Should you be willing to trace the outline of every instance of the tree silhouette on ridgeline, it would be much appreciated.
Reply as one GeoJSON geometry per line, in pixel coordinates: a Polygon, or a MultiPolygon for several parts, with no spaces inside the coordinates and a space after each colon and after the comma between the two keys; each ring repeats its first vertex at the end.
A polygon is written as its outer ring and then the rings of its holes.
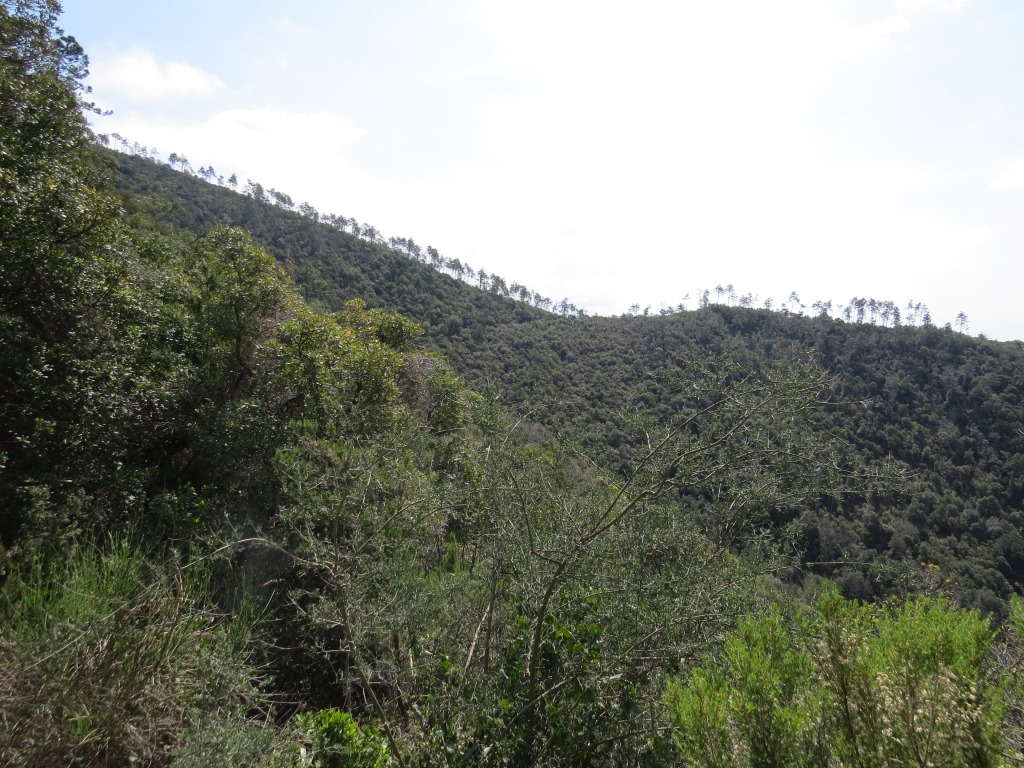
{"type": "MultiPolygon", "coordinates": [[[[588,313],[567,299],[554,300],[518,282],[511,282],[482,268],[476,269],[458,259],[447,259],[432,245],[422,247],[409,237],[384,237],[376,227],[342,215],[320,212],[308,201],[297,205],[289,194],[248,179],[241,192],[257,202],[296,212],[311,221],[325,224],[339,231],[347,232],[370,243],[386,245],[392,252],[400,254],[484,291],[516,300],[565,317],[581,317],[588,313]]],[[[810,304],[815,317],[892,328],[903,326],[933,327],[933,320],[926,304],[909,300],[903,312],[895,301],[853,296],[846,304],[834,304],[832,299],[819,299],[810,304]]],[[[733,283],[719,283],[712,289],[698,289],[698,310],[715,304],[752,310],[760,299],[753,293],[740,294],[733,283]]],[[[233,172],[226,180],[209,165],[194,172],[187,156],[172,151],[166,164],[174,170],[198,177],[210,184],[238,188],[238,178],[233,172]]],[[[102,146],[160,163],[158,152],[115,133],[95,135],[95,140],[102,146]]],[[[761,303],[761,309],[778,312],[785,316],[802,316],[807,308],[797,291],[791,291],[782,301],[767,296],[761,303]]],[[[688,311],[690,296],[688,292],[676,306],[664,306],[658,314],[667,315],[688,311]]],[[[961,311],[949,326],[964,334],[970,329],[966,314],[961,311]]],[[[640,304],[633,304],[625,314],[640,314],[640,304]]],[[[651,314],[649,305],[643,314],[651,314]]]]}

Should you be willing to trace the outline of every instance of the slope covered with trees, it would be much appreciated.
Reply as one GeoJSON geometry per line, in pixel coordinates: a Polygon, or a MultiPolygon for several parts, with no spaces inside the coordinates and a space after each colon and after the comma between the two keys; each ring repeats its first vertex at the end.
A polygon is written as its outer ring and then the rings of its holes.
{"type": "Polygon", "coordinates": [[[425,327],[426,344],[444,354],[473,387],[490,393],[550,432],[581,441],[612,471],[629,459],[634,449],[622,427],[635,407],[667,419],[676,410],[674,384],[690,375],[707,354],[727,354],[742,362],[779,359],[810,351],[835,380],[831,427],[863,462],[901,466],[909,478],[902,492],[848,497],[835,508],[817,506],[800,514],[805,562],[826,562],[807,571],[841,580],[849,597],[876,597],[901,588],[906,562],[937,564],[966,604],[1005,614],[1008,598],[1024,581],[1024,486],[1020,483],[1024,431],[1024,352],[1019,342],[994,342],[933,326],[927,316],[919,326],[891,326],[892,302],[853,300],[846,320],[703,302],[699,310],[611,317],[557,314],[464,283],[401,251],[346,233],[302,215],[171,170],[144,158],[119,155],[117,183],[136,203],[161,210],[160,219],[181,230],[200,232],[217,220],[249,227],[286,266],[306,298],[332,309],[356,294],[379,306],[410,315],[425,327]],[[885,311],[867,313],[869,303],[885,311]]]}
{"type": "Polygon", "coordinates": [[[307,300],[323,308],[336,309],[350,298],[363,298],[370,306],[385,307],[415,317],[432,338],[460,337],[463,318],[479,319],[479,323],[508,324],[542,317],[548,313],[496,291],[474,290],[470,283],[430,266],[418,247],[412,251],[395,249],[377,239],[358,237],[324,221],[317,215],[307,215],[215,185],[138,156],[110,153],[117,189],[128,196],[126,206],[144,211],[174,230],[204,233],[213,227],[226,225],[246,228],[289,271],[307,300]]]}
{"type": "Polygon", "coordinates": [[[966,603],[997,612],[1024,580],[1019,537],[1024,507],[1020,477],[1024,437],[1024,352],[1019,344],[992,342],[933,327],[883,328],[822,318],[788,317],[764,310],[712,306],[695,312],[653,317],[550,319],[486,330],[481,344],[453,353],[453,362],[474,382],[499,382],[504,397],[556,429],[587,436],[611,467],[630,456],[633,447],[618,428],[623,412],[636,407],[666,416],[675,410],[673,383],[692,376],[693,365],[709,353],[725,353],[744,361],[786,358],[798,350],[809,351],[835,378],[835,407],[830,410],[829,425],[865,463],[879,467],[889,462],[904,469],[908,480],[900,492],[849,496],[835,508],[815,508],[803,516],[806,561],[848,561],[856,565],[823,566],[813,570],[843,579],[850,596],[876,597],[897,587],[896,565],[908,559],[939,565],[966,603]]]}

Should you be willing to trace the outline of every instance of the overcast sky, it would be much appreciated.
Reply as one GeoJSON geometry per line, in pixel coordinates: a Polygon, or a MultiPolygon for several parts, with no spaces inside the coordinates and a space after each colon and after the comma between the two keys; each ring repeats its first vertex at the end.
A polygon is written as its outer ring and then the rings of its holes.
{"type": "Polygon", "coordinates": [[[374,225],[386,236],[401,236],[597,314],[619,314],[635,303],[656,311],[719,284],[780,302],[795,290],[807,306],[820,299],[844,304],[853,296],[927,303],[938,325],[966,312],[972,332],[1003,340],[1024,338],[1024,3],[1019,0],[630,0],[359,0],[201,0],[153,3],[106,0],[65,0],[62,26],[81,41],[91,59],[93,97],[114,116],[94,119],[97,132],[115,132],[225,174],[258,181],[318,208],[374,225]]]}

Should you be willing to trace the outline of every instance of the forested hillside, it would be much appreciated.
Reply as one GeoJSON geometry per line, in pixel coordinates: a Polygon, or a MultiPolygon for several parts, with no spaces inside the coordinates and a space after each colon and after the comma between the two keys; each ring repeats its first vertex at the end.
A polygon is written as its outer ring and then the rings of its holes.
{"type": "Polygon", "coordinates": [[[149,213],[162,224],[180,231],[202,233],[216,226],[239,226],[252,233],[292,275],[308,301],[328,309],[337,309],[348,299],[360,297],[372,306],[387,307],[416,318],[432,338],[460,337],[463,320],[476,324],[506,325],[550,314],[530,305],[489,291],[474,290],[472,286],[381,243],[358,237],[316,219],[222,187],[137,156],[109,152],[116,188],[128,196],[127,207],[149,213]]]}
{"type": "Polygon", "coordinates": [[[716,306],[662,317],[590,318],[568,309],[556,314],[468,284],[393,249],[138,158],[101,150],[88,130],[84,50],[59,28],[55,0],[3,1],[0,17],[0,763],[29,766],[808,766],[1003,765],[1019,759],[1024,711],[1019,669],[1024,611],[1013,595],[1021,576],[1020,349],[931,328],[886,329],[716,306]]]}
{"type": "Polygon", "coordinates": [[[427,344],[444,354],[473,387],[498,397],[512,409],[563,438],[580,441],[612,471],[626,465],[635,448],[622,428],[635,408],[668,419],[677,409],[678,385],[708,354],[727,354],[743,362],[784,359],[809,352],[835,378],[830,426],[860,460],[878,468],[891,463],[907,472],[901,491],[847,496],[833,508],[820,505],[800,513],[803,556],[806,563],[829,563],[804,570],[838,579],[850,597],[875,598],[900,588],[906,562],[936,564],[965,604],[1004,614],[1009,596],[1024,584],[1024,457],[1024,350],[1019,342],[994,342],[930,325],[894,327],[715,304],[688,312],[610,317],[559,315],[464,283],[404,253],[201,180],[138,157],[117,154],[118,185],[135,205],[155,207],[176,228],[200,233],[216,222],[247,227],[286,266],[304,297],[330,309],[357,295],[381,307],[406,314],[424,326],[427,344]]]}

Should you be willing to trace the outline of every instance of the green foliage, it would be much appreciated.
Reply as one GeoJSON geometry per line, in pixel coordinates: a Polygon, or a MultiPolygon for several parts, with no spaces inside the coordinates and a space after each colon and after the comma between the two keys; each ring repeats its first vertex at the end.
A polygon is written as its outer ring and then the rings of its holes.
{"type": "Polygon", "coordinates": [[[423,334],[422,328],[408,318],[379,309],[367,309],[365,301],[361,299],[353,299],[346,302],[343,308],[338,314],[340,321],[356,330],[363,339],[378,341],[399,352],[406,351],[413,340],[423,334]]]}
{"type": "Polygon", "coordinates": [[[805,766],[1003,766],[1005,685],[990,676],[993,633],[976,612],[955,609],[941,598],[917,598],[879,609],[842,598],[832,586],[820,598],[816,610],[798,623],[785,622],[777,611],[744,620],[727,641],[723,673],[711,662],[693,672],[690,683],[671,681],[666,694],[678,747],[696,765],[805,766]]]}
{"type": "Polygon", "coordinates": [[[744,619],[725,645],[732,677],[736,681],[737,695],[730,704],[740,732],[747,742],[750,764],[759,768],[790,766],[818,766],[827,764],[822,755],[819,703],[809,683],[811,671],[807,658],[792,648],[788,641],[787,628],[781,615],[775,610],[771,610],[763,617],[756,620],[744,619]]]}
{"type": "Polygon", "coordinates": [[[157,206],[154,194],[176,202],[165,218],[176,227],[202,234],[216,220],[245,226],[284,264],[307,300],[335,311],[359,295],[372,306],[408,314],[423,327],[425,344],[446,357],[471,388],[500,391],[503,402],[549,433],[574,436],[596,462],[615,471],[627,467],[638,445],[624,436],[622,412],[637,408],[665,422],[678,410],[678,377],[698,378],[706,354],[725,354],[746,370],[764,360],[779,362],[810,349],[834,376],[834,406],[819,426],[847,442],[841,466],[902,467],[912,479],[904,495],[884,484],[811,506],[800,515],[801,539],[811,590],[818,578],[834,579],[848,597],[874,598],[926,587],[925,580],[909,576],[911,563],[935,562],[968,605],[1005,616],[1010,593],[1024,589],[1024,562],[1013,534],[1024,522],[1024,410],[1019,371],[1024,363],[1020,344],[973,339],[933,327],[887,327],[714,304],[693,312],[615,317],[562,317],[471,287],[409,257],[272,205],[265,205],[141,158],[118,156],[121,189],[149,196],[146,205],[157,206]]]}
{"type": "Polygon", "coordinates": [[[291,297],[285,275],[272,258],[243,231],[232,229],[217,229],[198,242],[199,293],[194,309],[206,351],[229,370],[223,374],[230,393],[240,390],[249,374],[254,349],[275,327],[275,315],[282,311],[291,297]]]}
{"type": "Polygon", "coordinates": [[[672,716],[673,736],[680,751],[693,765],[709,768],[732,768],[736,765],[735,748],[732,724],[730,720],[729,682],[722,670],[714,665],[706,665],[693,670],[687,684],[673,678],[668,681],[666,692],[666,703],[672,716]]]}
{"type": "Polygon", "coordinates": [[[502,296],[497,280],[486,294],[384,247],[320,225],[311,207],[301,217],[138,160],[91,151],[80,110],[85,56],[55,25],[58,4],[38,0],[3,4],[0,20],[0,388],[0,540],[5,545],[0,638],[0,755],[9,762],[288,765],[307,736],[320,765],[656,765],[671,759],[665,718],[674,718],[676,747],[698,765],[997,765],[1004,709],[1018,721],[1021,708],[986,666],[992,637],[979,617],[928,599],[874,610],[829,593],[793,623],[776,611],[735,622],[763,605],[788,573],[810,594],[821,575],[836,574],[845,592],[865,595],[915,586],[898,564],[911,558],[939,565],[915,569],[920,586],[955,590],[993,610],[1022,577],[1019,351],[928,329],[879,329],[720,307],[665,317],[558,318],[502,296]],[[277,700],[314,713],[275,724],[256,682],[263,679],[277,700]],[[918,469],[914,496],[903,505],[888,458],[918,469]],[[718,651],[725,664],[697,667],[686,684],[665,681],[683,662],[718,651]],[[123,207],[102,187],[101,162],[119,165],[123,207]],[[235,596],[238,582],[248,583],[266,612],[254,619],[235,596]],[[81,546],[96,530],[114,536],[107,548],[81,546]],[[878,567],[864,572],[833,564],[852,558],[878,567]],[[137,530],[150,547],[127,545],[122,530],[137,530]],[[796,570],[800,551],[823,564],[796,570]],[[456,370],[492,394],[475,396],[456,370]]]}
{"type": "Polygon", "coordinates": [[[291,734],[292,728],[278,728],[274,724],[229,716],[215,711],[197,715],[196,721],[188,725],[181,734],[181,742],[173,751],[170,768],[237,768],[242,765],[248,768],[299,768],[302,764],[297,734],[291,734]]]}
{"type": "Polygon", "coordinates": [[[694,671],[688,687],[677,680],[670,681],[665,698],[672,715],[676,742],[685,756],[696,764],[709,766],[746,765],[767,768],[829,765],[823,748],[825,736],[821,723],[821,703],[812,683],[812,668],[807,656],[794,646],[787,623],[774,607],[760,618],[744,617],[725,643],[726,674],[714,666],[704,666],[694,671]]]}
{"type": "Polygon", "coordinates": [[[988,657],[994,634],[976,612],[953,609],[941,598],[916,598],[876,615],[865,606],[844,602],[834,590],[828,590],[819,602],[816,633],[820,639],[815,654],[822,682],[828,693],[830,725],[843,737],[835,740],[836,750],[848,764],[984,766],[1002,764],[1002,687],[986,680],[988,657]]]}
{"type": "Polygon", "coordinates": [[[59,4],[41,1],[5,3],[0,7],[0,241],[5,245],[0,267],[0,469],[0,505],[8,512],[0,526],[0,537],[9,540],[26,520],[25,513],[43,497],[59,505],[69,491],[89,498],[82,506],[86,520],[91,506],[104,507],[103,498],[129,509],[138,490],[138,478],[121,471],[120,461],[133,447],[122,426],[137,420],[148,399],[128,373],[146,377],[138,364],[138,335],[125,328],[124,320],[141,312],[140,302],[123,288],[133,280],[134,267],[117,220],[117,202],[95,189],[77,82],[87,62],[79,45],[55,26],[59,4]]]}
{"type": "Polygon", "coordinates": [[[57,555],[34,551],[13,568],[0,593],[0,738],[0,759],[13,765],[126,764],[130,760],[159,766],[172,756],[174,745],[187,729],[214,715],[237,728],[244,726],[247,709],[263,701],[254,683],[259,678],[248,659],[251,630],[244,611],[231,620],[209,603],[209,577],[199,565],[186,568],[162,563],[133,546],[127,539],[116,539],[102,547],[80,546],[57,555]]]}
{"type": "Polygon", "coordinates": [[[736,617],[759,603],[760,575],[786,562],[785,543],[764,536],[769,511],[817,495],[831,487],[830,447],[804,431],[818,404],[821,375],[795,361],[788,368],[765,369],[744,377],[724,362],[683,396],[695,404],[671,427],[638,421],[645,447],[624,477],[592,473],[575,447],[532,443],[487,402],[473,416],[484,441],[469,484],[453,500],[464,521],[458,529],[467,549],[481,557],[468,583],[477,611],[465,613],[462,622],[471,631],[452,677],[473,691],[472,717],[457,714],[460,700],[438,704],[438,710],[461,725],[445,732],[446,745],[488,744],[485,758],[520,765],[563,765],[640,764],[660,751],[658,702],[663,675],[685,657],[718,640],[736,617]]]}
{"type": "Polygon", "coordinates": [[[997,655],[997,670],[1004,675],[1008,681],[1005,714],[1005,718],[1008,734],[1007,741],[1013,755],[1024,755],[1024,676],[1022,666],[1024,659],[1024,606],[1019,596],[1015,596],[1011,601],[1010,616],[1005,629],[1001,653],[997,655]]]}
{"type": "Polygon", "coordinates": [[[310,733],[312,741],[312,764],[318,768],[383,768],[390,763],[386,742],[375,728],[361,725],[348,713],[332,708],[298,716],[299,725],[310,733]]]}

